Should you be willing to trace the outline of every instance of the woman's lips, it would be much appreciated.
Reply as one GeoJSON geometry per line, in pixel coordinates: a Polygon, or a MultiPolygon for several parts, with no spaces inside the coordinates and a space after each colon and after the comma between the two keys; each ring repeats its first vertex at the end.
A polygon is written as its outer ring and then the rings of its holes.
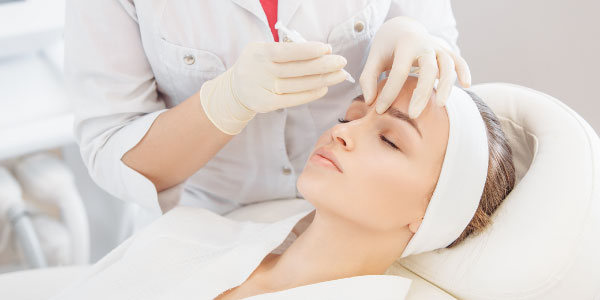
{"type": "Polygon", "coordinates": [[[335,168],[338,172],[343,173],[342,169],[339,163],[339,162],[331,150],[328,149],[323,147],[318,147],[315,151],[311,157],[311,159],[312,159],[324,165],[325,166],[329,166],[335,168]]]}

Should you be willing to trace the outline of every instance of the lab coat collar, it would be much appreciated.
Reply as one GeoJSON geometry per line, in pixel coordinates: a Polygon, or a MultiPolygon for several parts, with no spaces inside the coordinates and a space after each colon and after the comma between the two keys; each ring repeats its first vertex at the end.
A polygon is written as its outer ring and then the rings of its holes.
{"type": "MultiPolygon", "coordinates": [[[[303,0],[287,0],[283,1],[278,1],[278,14],[277,19],[283,24],[281,25],[287,26],[303,0]]],[[[241,7],[247,10],[258,18],[268,27],[269,27],[267,19],[264,11],[261,4],[259,0],[231,0],[235,3],[241,7]]]]}

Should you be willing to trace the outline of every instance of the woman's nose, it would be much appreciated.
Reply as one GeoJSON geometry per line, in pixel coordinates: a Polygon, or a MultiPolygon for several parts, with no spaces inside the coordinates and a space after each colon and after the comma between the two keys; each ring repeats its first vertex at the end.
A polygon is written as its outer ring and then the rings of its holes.
{"type": "Polygon", "coordinates": [[[335,143],[339,145],[346,150],[352,150],[354,146],[354,140],[352,136],[352,126],[349,122],[345,123],[338,124],[333,127],[331,131],[331,136],[335,143]]]}

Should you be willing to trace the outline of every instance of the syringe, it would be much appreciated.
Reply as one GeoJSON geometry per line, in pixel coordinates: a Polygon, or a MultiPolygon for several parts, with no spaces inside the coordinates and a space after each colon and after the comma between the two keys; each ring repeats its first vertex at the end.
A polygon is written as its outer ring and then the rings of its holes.
{"type": "MultiPolygon", "coordinates": [[[[306,42],[306,38],[305,40],[297,31],[290,29],[286,28],[285,26],[281,25],[280,21],[279,21],[274,25],[275,29],[279,30],[284,33],[285,37],[287,38],[286,42],[306,42]]],[[[342,70],[346,75],[346,80],[352,82],[350,83],[355,83],[355,79],[352,77],[350,73],[343,69],[342,70]]]]}

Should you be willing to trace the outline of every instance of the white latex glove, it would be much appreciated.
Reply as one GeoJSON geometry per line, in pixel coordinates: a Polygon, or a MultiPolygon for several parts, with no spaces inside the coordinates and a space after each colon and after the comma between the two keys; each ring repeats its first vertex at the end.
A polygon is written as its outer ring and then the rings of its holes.
{"type": "Polygon", "coordinates": [[[424,109],[433,91],[435,80],[439,77],[436,95],[436,105],[444,106],[457,76],[462,86],[466,88],[471,85],[471,76],[469,68],[465,60],[453,51],[444,40],[429,34],[424,26],[417,21],[403,16],[390,19],[381,26],[374,37],[368,58],[359,80],[366,103],[370,105],[377,95],[377,81],[381,73],[389,70],[388,80],[377,98],[376,109],[377,113],[384,113],[391,105],[401,90],[410,72],[412,66],[419,66],[419,77],[409,105],[409,116],[416,119],[424,109]]]}
{"type": "Polygon", "coordinates": [[[224,73],[203,84],[200,91],[201,103],[208,117],[215,126],[223,132],[230,135],[238,134],[257,113],[265,113],[282,108],[295,106],[316,100],[324,96],[328,90],[328,86],[345,81],[346,75],[341,69],[348,63],[344,57],[337,55],[331,55],[331,46],[318,42],[289,43],[261,42],[247,45],[234,65],[224,73]]]}

